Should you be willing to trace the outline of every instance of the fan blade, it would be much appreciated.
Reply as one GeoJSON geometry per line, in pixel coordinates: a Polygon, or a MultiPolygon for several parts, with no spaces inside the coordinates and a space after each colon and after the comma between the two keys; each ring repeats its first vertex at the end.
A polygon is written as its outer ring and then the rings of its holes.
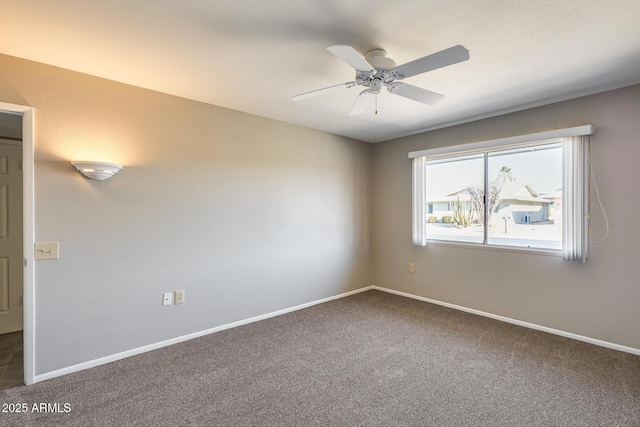
{"type": "Polygon", "coordinates": [[[433,105],[443,99],[445,95],[443,95],[401,82],[394,82],[387,87],[388,91],[393,94],[401,96],[427,105],[433,105]]]}
{"type": "Polygon", "coordinates": [[[357,115],[363,113],[366,108],[370,105],[371,98],[371,94],[369,89],[368,89],[361,92],[356,100],[353,105],[349,112],[349,115],[357,115]]]}
{"type": "Polygon", "coordinates": [[[335,45],[327,48],[329,51],[341,59],[357,71],[365,72],[372,71],[376,70],[361,56],[350,46],[346,45],[335,45]]]}
{"type": "Polygon", "coordinates": [[[438,52],[401,65],[391,70],[396,79],[401,79],[437,69],[443,67],[455,64],[469,59],[469,51],[461,45],[458,45],[438,52]]]}
{"type": "Polygon", "coordinates": [[[292,96],[291,100],[297,101],[306,99],[321,95],[339,90],[344,88],[345,89],[353,87],[358,84],[354,81],[331,86],[321,89],[316,90],[293,96],[292,96]]]}

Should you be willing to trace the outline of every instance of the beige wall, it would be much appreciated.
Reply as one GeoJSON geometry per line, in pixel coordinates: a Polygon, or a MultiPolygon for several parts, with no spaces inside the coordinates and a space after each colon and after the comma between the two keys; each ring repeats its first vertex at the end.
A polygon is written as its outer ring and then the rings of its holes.
{"type": "MultiPolygon", "coordinates": [[[[372,156],[373,186],[372,209],[372,230],[373,284],[380,286],[634,348],[640,349],[640,263],[638,257],[640,246],[640,198],[636,197],[640,174],[638,164],[640,157],[640,85],[618,90],[376,144],[372,156]],[[601,196],[611,227],[610,236],[604,242],[590,245],[590,260],[585,265],[563,262],[560,258],[494,250],[432,245],[427,247],[416,247],[411,244],[411,161],[406,157],[409,151],[480,141],[574,126],[594,123],[597,132],[592,139],[592,162],[601,196]],[[415,263],[415,274],[407,273],[408,262],[415,263]]],[[[593,239],[601,238],[605,232],[604,219],[596,203],[592,201],[593,239]]]]}
{"type": "Polygon", "coordinates": [[[35,241],[60,241],[60,259],[36,262],[36,374],[41,374],[158,342],[357,289],[370,285],[370,145],[357,141],[19,59],[0,55],[0,101],[35,107],[35,241]],[[84,179],[68,162],[89,159],[123,163],[124,169],[109,181],[100,182],[84,179]],[[185,305],[162,307],[162,292],[186,289],[185,305]]]}

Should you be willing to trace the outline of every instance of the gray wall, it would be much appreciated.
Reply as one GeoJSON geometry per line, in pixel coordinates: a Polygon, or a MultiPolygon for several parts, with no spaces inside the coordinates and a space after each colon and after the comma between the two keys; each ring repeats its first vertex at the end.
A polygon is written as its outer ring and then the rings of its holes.
{"type": "Polygon", "coordinates": [[[36,261],[36,375],[87,361],[368,286],[371,282],[370,247],[370,145],[365,143],[6,56],[0,56],[0,101],[35,106],[35,241],[60,241],[60,260],[36,261]],[[124,169],[109,181],[89,181],[72,168],[70,161],[90,159],[123,163],[124,169]],[[186,304],[166,307],[161,306],[162,292],[186,289],[186,304]]]}
{"type": "MultiPolygon", "coordinates": [[[[636,196],[640,177],[638,162],[640,158],[640,85],[622,89],[377,144],[373,147],[372,164],[373,177],[372,228],[373,284],[380,286],[626,346],[640,349],[640,308],[640,263],[638,257],[640,246],[640,198],[636,196]],[[591,123],[595,125],[597,134],[592,137],[592,162],[600,193],[611,227],[611,234],[604,242],[591,244],[590,260],[585,265],[563,262],[560,258],[494,250],[444,246],[415,247],[411,243],[411,163],[407,156],[408,151],[480,141],[591,123]],[[408,262],[415,263],[415,274],[407,273],[408,262]]],[[[604,218],[593,198],[592,202],[593,238],[597,240],[605,233],[604,218]]]]}

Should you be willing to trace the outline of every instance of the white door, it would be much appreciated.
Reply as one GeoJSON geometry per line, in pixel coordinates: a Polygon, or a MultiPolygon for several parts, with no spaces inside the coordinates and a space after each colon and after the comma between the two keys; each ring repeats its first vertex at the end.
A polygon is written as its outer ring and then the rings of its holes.
{"type": "Polygon", "coordinates": [[[18,331],[23,329],[23,279],[22,208],[23,204],[22,189],[22,145],[9,145],[0,140],[0,334],[18,331]]]}

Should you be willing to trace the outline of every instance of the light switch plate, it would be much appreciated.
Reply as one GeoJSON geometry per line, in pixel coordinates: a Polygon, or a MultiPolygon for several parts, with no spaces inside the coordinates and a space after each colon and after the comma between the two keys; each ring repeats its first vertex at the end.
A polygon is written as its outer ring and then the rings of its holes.
{"type": "Polygon", "coordinates": [[[34,260],[59,259],[59,242],[35,242],[35,247],[34,260]]]}
{"type": "Polygon", "coordinates": [[[173,292],[167,292],[163,293],[163,306],[169,305],[173,305],[173,296],[174,296],[173,292]]]}

